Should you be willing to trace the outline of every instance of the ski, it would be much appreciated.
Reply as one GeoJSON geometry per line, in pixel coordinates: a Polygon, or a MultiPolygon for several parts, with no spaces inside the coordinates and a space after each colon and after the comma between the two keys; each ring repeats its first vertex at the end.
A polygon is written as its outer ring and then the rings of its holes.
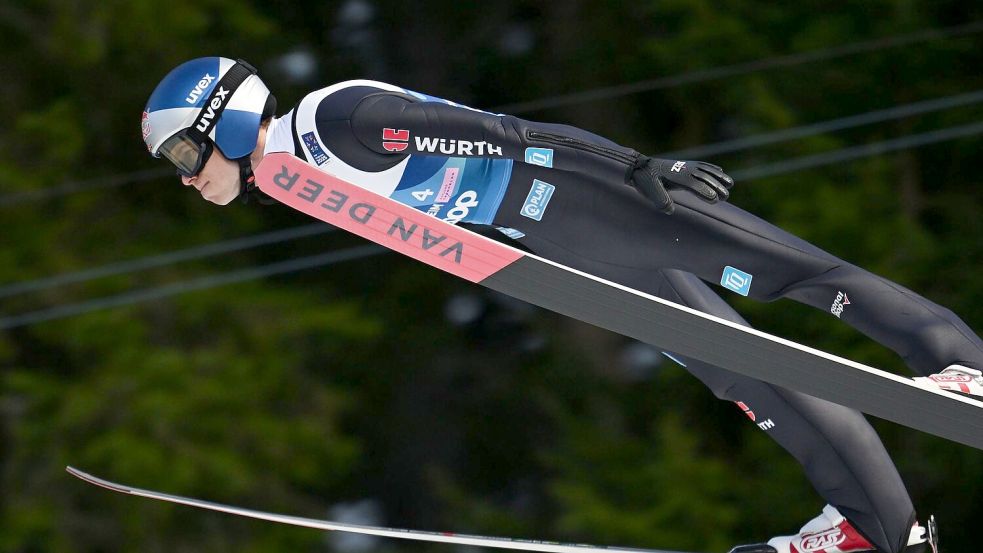
{"type": "Polygon", "coordinates": [[[263,192],[289,207],[457,276],[527,302],[682,355],[788,389],[841,404],[884,419],[983,450],[983,402],[949,392],[722,319],[608,281],[519,250],[441,220],[373,192],[327,174],[287,153],[268,154],[256,169],[257,184],[263,192]]]}
{"type": "Polygon", "coordinates": [[[337,531],[401,539],[455,544],[548,553],[684,553],[675,551],[595,546],[587,544],[571,544],[547,541],[517,539],[501,537],[492,537],[445,532],[423,531],[359,525],[270,513],[132,487],[105,480],[69,466],[66,471],[84,481],[116,492],[240,516],[296,526],[329,531],[337,531]]]}

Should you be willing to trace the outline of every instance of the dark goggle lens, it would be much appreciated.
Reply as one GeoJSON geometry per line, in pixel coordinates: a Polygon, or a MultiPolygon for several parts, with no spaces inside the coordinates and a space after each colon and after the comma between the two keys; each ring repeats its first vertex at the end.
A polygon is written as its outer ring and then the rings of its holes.
{"type": "Polygon", "coordinates": [[[192,177],[198,174],[207,160],[211,152],[211,144],[208,140],[203,144],[196,143],[183,133],[179,133],[165,140],[159,149],[159,154],[172,162],[176,167],[179,174],[188,177],[192,177]]]}

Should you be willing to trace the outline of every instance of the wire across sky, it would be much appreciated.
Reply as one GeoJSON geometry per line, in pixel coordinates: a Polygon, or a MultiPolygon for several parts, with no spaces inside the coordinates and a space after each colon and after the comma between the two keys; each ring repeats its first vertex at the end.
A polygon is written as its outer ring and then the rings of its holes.
{"type": "MultiPolygon", "coordinates": [[[[913,44],[924,41],[970,35],[983,31],[983,20],[959,26],[929,30],[703,70],[670,77],[635,82],[496,107],[495,111],[519,113],[612,98],[652,90],[663,89],[722,78],[913,44]]],[[[364,245],[169,284],[0,318],[0,330],[87,313],[102,309],[131,305],[193,291],[339,263],[388,252],[380,246],[364,245]]],[[[335,229],[327,225],[318,223],[214,243],[73,272],[0,286],[0,298],[170,265],[176,263],[322,234],[335,229]]],[[[777,131],[662,153],[663,157],[692,159],[709,157],[932,112],[977,104],[983,101],[983,89],[962,94],[914,102],[777,131]]],[[[893,139],[738,169],[729,173],[737,180],[743,182],[976,135],[983,133],[983,121],[920,133],[904,135],[893,139]]],[[[0,208],[30,201],[39,201],[84,191],[103,189],[160,178],[173,171],[154,169],[68,183],[44,190],[28,191],[0,196],[0,208]]]]}
{"type": "MultiPolygon", "coordinates": [[[[928,41],[964,37],[983,32],[983,21],[975,21],[966,24],[941,28],[928,29],[908,34],[885,37],[833,47],[817,49],[799,53],[771,57],[665,77],[591,89],[569,94],[556,95],[492,107],[491,111],[516,114],[625,96],[645,92],[693,84],[785,67],[791,67],[807,63],[830,60],[853,55],[912,45],[928,41]]],[[[144,182],[174,174],[173,170],[148,169],[79,181],[71,181],[47,189],[18,192],[0,196],[0,208],[9,207],[27,202],[41,201],[79,192],[116,187],[139,182],[144,182]]]]}
{"type": "MultiPolygon", "coordinates": [[[[132,291],[110,296],[28,312],[0,319],[0,330],[8,329],[87,313],[113,307],[121,307],[204,289],[308,269],[319,268],[346,261],[360,259],[392,251],[384,247],[372,244],[341,249],[327,253],[297,258],[261,266],[252,267],[147,289],[132,291]]],[[[886,141],[855,146],[815,155],[799,157],[781,162],[744,168],[730,173],[737,180],[746,181],[783,174],[939,142],[983,134],[983,121],[974,123],[918,134],[913,134],[886,141]]],[[[322,224],[288,230],[283,232],[316,234],[316,229],[310,227],[330,228],[322,224]]],[[[249,243],[249,237],[229,242],[249,243]]]]}

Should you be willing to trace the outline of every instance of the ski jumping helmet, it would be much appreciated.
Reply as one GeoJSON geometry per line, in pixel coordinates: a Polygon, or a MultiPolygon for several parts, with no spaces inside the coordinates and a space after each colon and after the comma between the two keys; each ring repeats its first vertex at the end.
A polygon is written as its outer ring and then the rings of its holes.
{"type": "Polygon", "coordinates": [[[250,192],[255,186],[249,156],[256,147],[261,122],[275,113],[276,100],[256,73],[256,69],[244,61],[218,57],[202,57],[185,62],[168,73],[151,94],[142,116],[142,135],[149,151],[155,157],[165,157],[176,166],[179,175],[191,177],[199,173],[216,146],[226,158],[239,162],[242,192],[250,192]]]}

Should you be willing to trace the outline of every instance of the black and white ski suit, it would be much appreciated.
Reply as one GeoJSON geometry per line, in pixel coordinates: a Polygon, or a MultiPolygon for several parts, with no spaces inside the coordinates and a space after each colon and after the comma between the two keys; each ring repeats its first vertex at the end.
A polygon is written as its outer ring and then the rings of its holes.
{"type": "MultiPolygon", "coordinates": [[[[347,81],[309,94],[287,115],[272,122],[265,152],[288,151],[321,169],[449,221],[493,224],[542,257],[741,324],[748,324],[706,284],[717,284],[764,302],[788,297],[830,314],[898,353],[916,374],[927,375],[955,363],[983,370],[983,341],[954,314],[905,288],[844,261],[727,202],[707,203],[688,191],[670,191],[677,208],[672,215],[663,214],[627,183],[639,153],[572,126],[539,123],[485,112],[375,81],[347,81]]],[[[858,411],[754,380],[692,359],[673,356],[717,395],[753,412],[759,425],[802,464],[808,477],[823,498],[838,509],[882,552],[902,552],[916,514],[903,482],[876,433],[858,411]]]]}

